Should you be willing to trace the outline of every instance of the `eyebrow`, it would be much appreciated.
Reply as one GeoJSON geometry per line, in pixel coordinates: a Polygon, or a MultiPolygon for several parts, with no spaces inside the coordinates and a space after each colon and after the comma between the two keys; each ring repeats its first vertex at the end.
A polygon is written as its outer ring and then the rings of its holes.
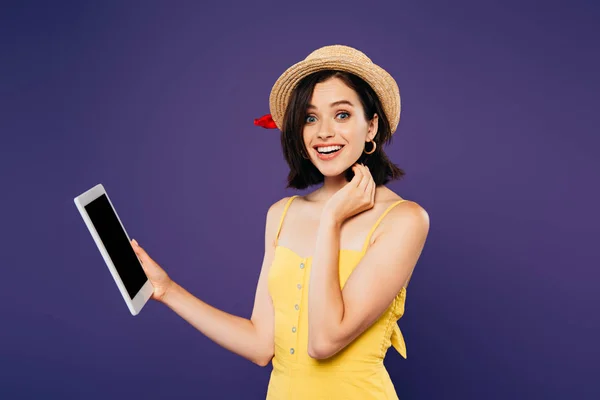
{"type": "MultiPolygon", "coordinates": [[[[348,105],[352,107],[354,107],[354,106],[350,101],[346,100],[339,100],[341,101],[337,101],[330,104],[330,107],[334,107],[340,105],[348,105]]],[[[317,107],[311,104],[310,104],[307,106],[307,110],[314,109],[317,107]]]]}

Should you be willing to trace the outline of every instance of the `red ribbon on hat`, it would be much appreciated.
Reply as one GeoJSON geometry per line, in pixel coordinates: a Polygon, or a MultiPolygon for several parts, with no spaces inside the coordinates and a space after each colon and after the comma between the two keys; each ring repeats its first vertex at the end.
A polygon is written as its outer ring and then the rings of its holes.
{"type": "Polygon", "coordinates": [[[257,126],[261,126],[266,129],[275,129],[278,127],[277,126],[273,119],[271,114],[267,114],[259,118],[254,119],[254,124],[257,126]]]}

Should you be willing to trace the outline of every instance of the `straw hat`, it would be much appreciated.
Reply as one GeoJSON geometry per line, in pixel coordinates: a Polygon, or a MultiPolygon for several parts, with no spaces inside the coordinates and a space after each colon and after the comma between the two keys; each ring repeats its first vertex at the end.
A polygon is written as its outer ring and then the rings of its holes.
{"type": "Polygon", "coordinates": [[[395,132],[399,122],[401,107],[399,88],[393,77],[381,67],[375,64],[362,52],[349,46],[339,45],[328,45],[320,48],[312,52],[303,60],[289,67],[276,81],[271,91],[269,100],[271,116],[277,127],[281,130],[282,123],[285,111],[292,92],[301,79],[314,72],[332,69],[353,73],[361,78],[370,85],[378,96],[390,125],[391,133],[395,132]]]}

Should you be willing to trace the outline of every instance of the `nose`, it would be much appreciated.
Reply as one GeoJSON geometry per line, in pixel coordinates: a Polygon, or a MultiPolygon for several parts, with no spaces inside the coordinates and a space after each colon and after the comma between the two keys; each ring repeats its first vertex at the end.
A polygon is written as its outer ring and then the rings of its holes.
{"type": "Polygon", "coordinates": [[[333,135],[332,133],[328,133],[324,131],[322,131],[317,135],[319,139],[323,140],[327,138],[333,137],[333,135]]]}
{"type": "Polygon", "coordinates": [[[319,131],[317,135],[319,139],[323,140],[324,139],[329,138],[334,136],[333,130],[327,125],[329,124],[322,123],[319,131]]]}

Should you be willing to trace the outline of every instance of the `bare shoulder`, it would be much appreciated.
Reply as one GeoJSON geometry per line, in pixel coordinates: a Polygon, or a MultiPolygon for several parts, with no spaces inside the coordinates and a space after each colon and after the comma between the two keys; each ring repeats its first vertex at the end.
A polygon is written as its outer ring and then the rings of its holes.
{"type": "Polygon", "coordinates": [[[275,238],[279,224],[281,218],[286,204],[291,197],[292,196],[288,196],[280,199],[276,201],[270,205],[267,211],[266,218],[266,225],[265,229],[266,243],[273,243],[274,245],[275,238]]]}
{"type": "Polygon", "coordinates": [[[417,202],[410,200],[405,200],[392,209],[390,213],[390,218],[394,221],[394,225],[406,225],[420,228],[428,231],[430,221],[428,212],[419,204],[417,202]]]}
{"type": "Polygon", "coordinates": [[[382,192],[382,202],[390,206],[400,201],[402,201],[392,208],[387,216],[386,225],[393,230],[403,229],[407,228],[420,230],[427,235],[429,228],[430,220],[428,212],[418,203],[416,201],[405,199],[386,187],[382,192]]]}
{"type": "Polygon", "coordinates": [[[279,218],[282,214],[286,204],[292,196],[288,196],[280,199],[276,201],[270,205],[267,211],[267,220],[272,219],[278,220],[279,218]]]}

